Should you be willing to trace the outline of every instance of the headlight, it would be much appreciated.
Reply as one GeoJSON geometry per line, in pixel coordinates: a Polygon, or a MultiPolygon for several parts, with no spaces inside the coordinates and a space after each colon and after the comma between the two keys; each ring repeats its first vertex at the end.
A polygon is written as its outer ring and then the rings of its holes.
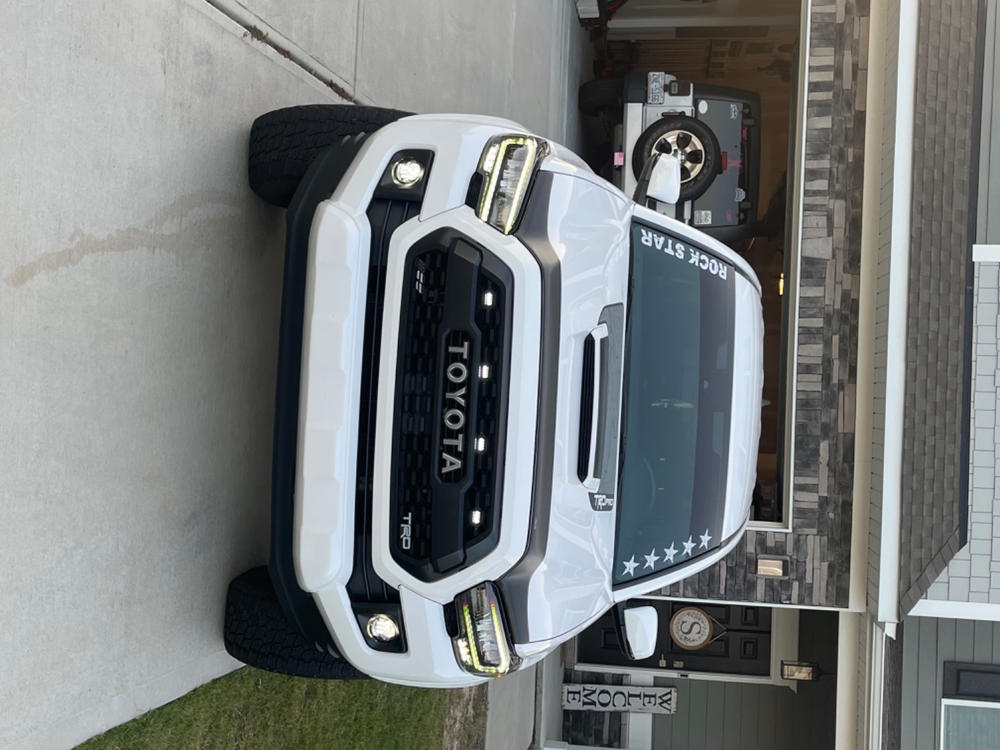
{"type": "Polygon", "coordinates": [[[482,187],[476,208],[477,216],[507,235],[514,229],[534,172],[547,150],[546,142],[530,136],[507,135],[493,138],[485,148],[477,170],[482,179],[482,187]]]}
{"type": "Polygon", "coordinates": [[[491,583],[483,583],[459,595],[455,601],[457,613],[459,635],[452,640],[458,662],[469,672],[480,676],[499,677],[517,668],[520,660],[512,651],[503,626],[497,595],[491,583]]]}

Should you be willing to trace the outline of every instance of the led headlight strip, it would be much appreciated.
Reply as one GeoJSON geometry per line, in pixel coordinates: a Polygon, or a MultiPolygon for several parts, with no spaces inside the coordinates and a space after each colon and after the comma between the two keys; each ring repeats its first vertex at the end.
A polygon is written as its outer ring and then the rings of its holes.
{"type": "Polygon", "coordinates": [[[483,177],[483,188],[479,197],[476,216],[508,235],[515,227],[534,172],[547,150],[546,142],[530,136],[506,135],[493,138],[483,151],[478,170],[483,177]]]}
{"type": "Polygon", "coordinates": [[[516,668],[519,661],[511,652],[503,625],[495,592],[490,584],[484,583],[459,595],[456,600],[459,618],[459,634],[453,642],[457,658],[464,668],[471,673],[483,676],[499,677],[516,668]]]}

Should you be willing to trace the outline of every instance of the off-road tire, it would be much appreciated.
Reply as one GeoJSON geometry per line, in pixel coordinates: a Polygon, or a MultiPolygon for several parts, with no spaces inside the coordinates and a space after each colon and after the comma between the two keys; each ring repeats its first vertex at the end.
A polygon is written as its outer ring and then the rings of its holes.
{"type": "Polygon", "coordinates": [[[606,79],[597,79],[585,82],[578,88],[578,109],[583,115],[597,116],[606,112],[620,117],[623,104],[623,80],[619,78],[610,78],[606,79]]]}
{"type": "Polygon", "coordinates": [[[714,133],[706,124],[696,119],[685,115],[676,114],[662,117],[642,132],[636,141],[632,156],[632,168],[637,178],[641,174],[654,146],[659,140],[672,131],[685,131],[696,137],[701,142],[704,156],[700,172],[690,180],[681,184],[679,201],[693,200],[703,194],[709,187],[721,170],[721,149],[714,133]]]}
{"type": "Polygon", "coordinates": [[[365,106],[343,105],[307,105],[274,110],[257,118],[251,128],[249,144],[248,173],[250,187],[262,199],[274,205],[287,207],[304,174],[315,157],[324,149],[341,141],[343,137],[374,132],[383,126],[410,114],[399,110],[365,106]]]}
{"type": "Polygon", "coordinates": [[[319,649],[316,645],[308,641],[286,618],[279,603],[266,567],[259,567],[249,570],[231,581],[227,595],[224,625],[224,644],[229,654],[248,665],[273,672],[297,676],[331,679],[358,679],[367,677],[344,660],[319,649]]]}

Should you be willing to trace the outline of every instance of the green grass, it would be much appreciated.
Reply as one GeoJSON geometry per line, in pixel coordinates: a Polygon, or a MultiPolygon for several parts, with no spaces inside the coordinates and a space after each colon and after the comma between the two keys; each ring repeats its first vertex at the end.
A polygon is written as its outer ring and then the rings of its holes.
{"type": "Polygon", "coordinates": [[[193,748],[311,748],[365,750],[416,750],[442,747],[451,691],[408,688],[367,680],[343,682],[301,679],[274,674],[246,667],[216,680],[166,705],[145,714],[79,746],[85,750],[111,750],[139,748],[143,750],[173,750],[193,748]]]}

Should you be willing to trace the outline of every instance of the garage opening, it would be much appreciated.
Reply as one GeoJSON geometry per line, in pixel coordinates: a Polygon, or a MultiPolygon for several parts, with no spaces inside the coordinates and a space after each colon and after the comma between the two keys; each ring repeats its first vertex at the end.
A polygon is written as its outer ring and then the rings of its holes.
{"type": "Polygon", "coordinates": [[[579,103],[585,127],[586,158],[595,170],[631,195],[644,164],[653,152],[668,150],[682,158],[682,198],[676,205],[656,204],[656,209],[716,237],[747,260],[761,279],[765,329],[764,404],[752,517],[753,524],[778,530],[790,528],[790,494],[785,485],[785,393],[790,296],[795,284],[789,221],[793,214],[788,176],[794,174],[799,82],[800,0],[614,0],[602,6],[603,17],[591,31],[597,51],[593,79],[580,86],[579,103]]]}

